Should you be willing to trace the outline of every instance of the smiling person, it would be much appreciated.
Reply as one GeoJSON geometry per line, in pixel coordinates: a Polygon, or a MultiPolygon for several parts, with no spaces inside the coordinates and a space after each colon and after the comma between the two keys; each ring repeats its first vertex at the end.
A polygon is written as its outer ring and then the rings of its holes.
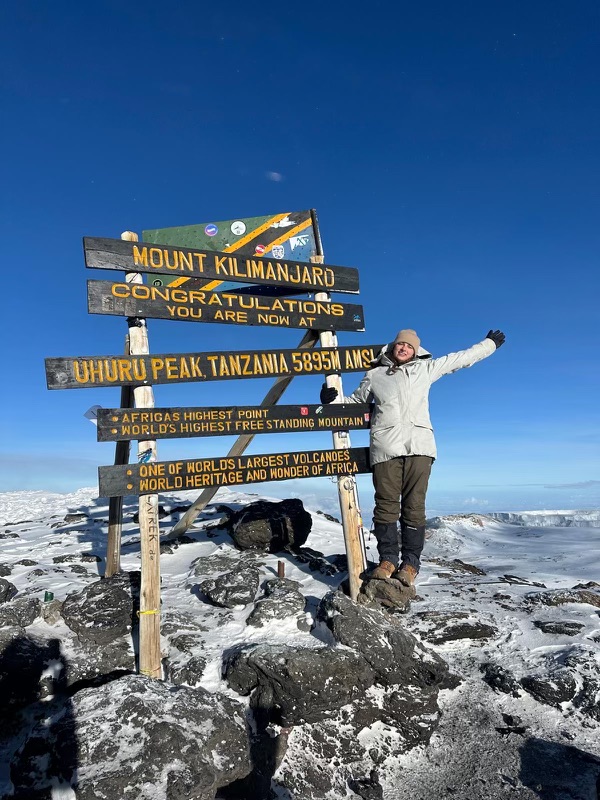
{"type": "MultiPolygon", "coordinates": [[[[394,577],[413,590],[425,538],[425,500],[431,468],[437,454],[429,413],[428,397],[431,384],[443,376],[474,364],[493,354],[506,340],[501,330],[490,330],[483,340],[467,349],[436,358],[422,348],[418,334],[413,329],[403,329],[381,352],[354,392],[340,399],[341,403],[374,403],[370,432],[370,457],[375,491],[374,532],[377,542],[380,562],[369,577],[380,579],[394,577]]],[[[321,403],[330,403],[338,397],[337,389],[323,385],[320,396],[321,403]]]]}

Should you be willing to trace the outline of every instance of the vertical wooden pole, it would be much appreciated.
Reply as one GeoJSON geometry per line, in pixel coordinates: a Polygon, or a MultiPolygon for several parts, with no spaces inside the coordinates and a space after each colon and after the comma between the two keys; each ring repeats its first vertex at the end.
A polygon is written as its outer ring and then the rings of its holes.
{"type": "MultiPolygon", "coordinates": [[[[119,572],[121,568],[120,560],[121,550],[123,496],[109,498],[109,505],[107,551],[104,577],[108,578],[119,572]]],[[[116,442],[114,464],[121,465],[129,463],[130,444],[129,440],[116,442]]],[[[133,404],[133,391],[131,386],[127,385],[121,388],[120,408],[131,408],[133,404]]],[[[130,355],[128,335],[125,342],[125,355],[130,355]]]]}
{"type": "MultiPolygon", "coordinates": [[[[160,629],[160,553],[158,507],[158,495],[146,495],[140,497],[139,508],[139,516],[141,547],[141,583],[139,621],[139,669],[141,673],[154,678],[161,678],[160,629]]],[[[147,327],[144,319],[134,318],[129,320],[130,355],[149,354],[149,348],[147,327]]],[[[133,389],[135,408],[154,408],[154,396],[152,386],[138,386],[133,389]]],[[[138,461],[153,462],[157,460],[156,441],[138,441],[138,461]]],[[[126,283],[143,283],[142,274],[130,272],[126,274],[126,283]]],[[[130,241],[138,241],[138,234],[126,230],[120,238],[130,241]]]]}
{"type": "MultiPolygon", "coordinates": [[[[351,599],[356,601],[362,584],[360,574],[366,569],[366,559],[364,543],[362,537],[362,523],[356,479],[351,475],[340,475],[337,479],[338,492],[348,565],[349,586],[351,599]]],[[[318,254],[310,258],[311,262],[319,264],[325,262],[315,211],[312,215],[318,254]]],[[[348,432],[332,432],[334,449],[347,449],[351,446],[348,432]]],[[[329,331],[322,331],[319,336],[321,347],[337,347],[338,343],[336,333],[329,331]]],[[[335,387],[338,392],[337,402],[341,401],[343,394],[341,375],[334,374],[325,376],[327,386],[335,387]]],[[[315,300],[329,302],[331,298],[328,293],[320,292],[315,294],[315,300]]]]}

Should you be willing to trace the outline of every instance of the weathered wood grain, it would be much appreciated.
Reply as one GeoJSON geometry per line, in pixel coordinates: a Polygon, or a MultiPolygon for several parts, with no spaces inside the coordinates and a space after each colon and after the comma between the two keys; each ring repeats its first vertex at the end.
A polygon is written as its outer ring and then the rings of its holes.
{"type": "Polygon", "coordinates": [[[336,450],[323,450],[193,459],[99,467],[99,493],[103,498],[118,495],[139,495],[188,490],[212,486],[227,486],[248,484],[257,482],[327,476],[343,474],[351,475],[370,472],[369,447],[336,450]]]}
{"type": "Polygon", "coordinates": [[[369,428],[371,406],[367,404],[283,405],[264,408],[260,406],[226,407],[184,407],[141,409],[132,409],[125,407],[117,409],[99,409],[97,416],[97,441],[118,441],[251,434],[333,431],[369,428]]]}
{"type": "Polygon", "coordinates": [[[165,274],[174,277],[203,278],[282,287],[289,287],[299,291],[318,291],[359,293],[359,277],[357,268],[322,264],[316,265],[292,261],[279,261],[271,257],[247,256],[238,254],[157,244],[128,242],[117,239],[90,237],[83,238],[85,260],[87,268],[132,271],[150,274],[165,274]]]}

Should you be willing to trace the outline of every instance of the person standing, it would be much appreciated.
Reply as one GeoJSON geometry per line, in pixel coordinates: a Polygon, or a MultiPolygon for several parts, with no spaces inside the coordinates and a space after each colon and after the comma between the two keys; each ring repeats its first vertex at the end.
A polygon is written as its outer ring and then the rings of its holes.
{"type": "MultiPolygon", "coordinates": [[[[351,395],[341,398],[341,403],[374,403],[370,432],[370,457],[375,494],[374,529],[380,561],[369,577],[380,579],[394,577],[408,587],[413,587],[420,568],[420,560],[425,538],[425,501],[431,467],[437,455],[435,441],[429,414],[428,396],[431,385],[443,376],[472,365],[493,354],[505,341],[504,333],[491,329],[483,340],[467,349],[436,358],[422,348],[418,334],[413,329],[403,329],[379,354],[357,388],[351,395]]],[[[321,403],[332,403],[338,396],[337,389],[323,385],[320,395],[321,403]]]]}

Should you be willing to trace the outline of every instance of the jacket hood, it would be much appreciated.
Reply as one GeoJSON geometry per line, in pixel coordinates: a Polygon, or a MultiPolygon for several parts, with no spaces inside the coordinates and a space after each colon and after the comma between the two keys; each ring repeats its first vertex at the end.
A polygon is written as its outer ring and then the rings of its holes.
{"type": "MultiPolygon", "coordinates": [[[[393,349],[394,343],[391,342],[384,346],[376,357],[372,362],[373,367],[378,366],[383,366],[390,367],[397,366],[391,355],[393,349]]],[[[416,356],[413,360],[423,360],[430,359],[432,356],[430,352],[421,347],[420,346],[416,356]]]]}

